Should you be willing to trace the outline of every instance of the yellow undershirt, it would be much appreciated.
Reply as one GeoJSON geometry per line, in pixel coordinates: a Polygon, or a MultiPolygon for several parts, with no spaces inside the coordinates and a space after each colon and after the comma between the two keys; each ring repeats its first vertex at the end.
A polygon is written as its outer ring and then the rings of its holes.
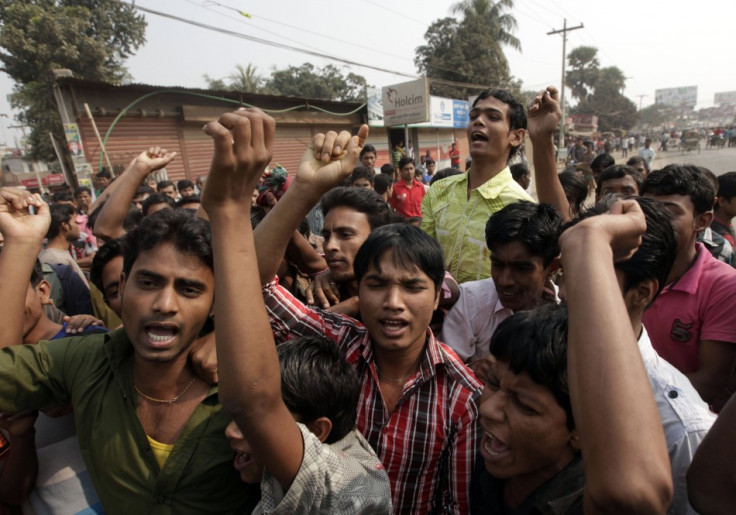
{"type": "Polygon", "coordinates": [[[172,451],[174,447],[174,444],[165,444],[161,443],[146,435],[154,456],[160,468],[163,469],[164,465],[172,451]]]}

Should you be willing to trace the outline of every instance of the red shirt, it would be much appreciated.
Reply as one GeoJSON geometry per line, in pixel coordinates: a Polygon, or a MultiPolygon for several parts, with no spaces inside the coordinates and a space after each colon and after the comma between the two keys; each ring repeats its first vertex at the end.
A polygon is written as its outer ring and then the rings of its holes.
{"type": "Polygon", "coordinates": [[[459,151],[456,147],[454,150],[452,149],[449,150],[448,154],[451,160],[451,165],[459,165],[460,163],[460,153],[459,151]]]}
{"type": "Polygon", "coordinates": [[[371,338],[362,324],[348,316],[305,306],[274,281],[263,287],[264,299],[274,336],[278,343],[299,336],[327,337],[342,348],[348,362],[357,370],[361,383],[357,426],[383,463],[390,480],[394,513],[424,513],[469,514],[469,492],[471,476],[480,441],[479,408],[482,387],[473,374],[445,345],[437,341],[429,328],[423,357],[418,371],[404,386],[401,397],[393,412],[389,413],[383,401],[373,355],[371,338]]]}
{"type": "Polygon", "coordinates": [[[421,205],[426,191],[423,184],[415,179],[413,179],[412,186],[408,186],[402,181],[397,182],[394,186],[392,195],[389,202],[392,208],[404,218],[421,217],[421,205]]]}

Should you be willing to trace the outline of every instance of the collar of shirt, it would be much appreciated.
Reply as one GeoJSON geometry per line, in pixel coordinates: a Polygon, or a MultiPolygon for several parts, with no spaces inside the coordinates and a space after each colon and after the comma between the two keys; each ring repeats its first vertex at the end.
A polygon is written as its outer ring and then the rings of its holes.
{"type": "Polygon", "coordinates": [[[705,263],[709,259],[715,259],[701,242],[696,242],[696,248],[697,256],[695,261],[682,277],[673,284],[665,289],[665,291],[682,291],[691,294],[695,294],[697,290],[705,263]]]}
{"type": "MultiPolygon", "coordinates": [[[[484,199],[495,199],[513,180],[509,167],[507,166],[500,172],[484,183],[477,187],[474,191],[477,191],[484,199]]],[[[467,173],[463,174],[464,180],[467,184],[469,175],[472,171],[472,167],[467,173]]]]}

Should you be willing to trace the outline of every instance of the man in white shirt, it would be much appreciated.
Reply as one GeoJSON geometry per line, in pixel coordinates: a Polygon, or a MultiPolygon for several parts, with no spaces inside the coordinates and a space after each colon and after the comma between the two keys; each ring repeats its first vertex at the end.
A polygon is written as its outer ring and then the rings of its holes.
{"type": "Polygon", "coordinates": [[[647,164],[647,168],[651,170],[651,165],[656,155],[656,154],[653,148],[651,148],[652,141],[651,138],[646,138],[644,143],[644,147],[639,149],[639,156],[645,159],[647,164]]]}

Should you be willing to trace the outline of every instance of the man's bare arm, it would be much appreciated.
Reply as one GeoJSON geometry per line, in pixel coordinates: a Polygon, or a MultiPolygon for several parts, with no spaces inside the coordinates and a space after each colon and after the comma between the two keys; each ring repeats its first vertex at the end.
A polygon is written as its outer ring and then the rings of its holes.
{"type": "Polygon", "coordinates": [[[557,88],[550,86],[537,95],[528,111],[528,131],[533,147],[533,157],[534,173],[536,190],[539,202],[553,205],[558,209],[564,221],[568,221],[570,217],[569,203],[558,177],[553,137],[562,115],[559,102],[557,88]]]}
{"type": "Polygon", "coordinates": [[[114,182],[115,188],[109,193],[109,197],[99,214],[94,227],[94,234],[106,240],[114,239],[124,236],[126,232],[123,226],[124,221],[136,192],[142,181],[148,174],[165,166],[175,158],[176,153],[170,153],[159,147],[151,147],[133,159],[126,170],[114,182]]]}
{"type": "Polygon", "coordinates": [[[734,366],[736,362],[736,343],[719,341],[705,340],[700,342],[699,351],[699,369],[687,376],[695,388],[704,400],[711,405],[716,412],[720,411],[731,396],[731,391],[728,387],[730,382],[734,379],[734,366]]]}
{"type": "Polygon", "coordinates": [[[624,259],[636,250],[647,224],[637,202],[624,201],[614,204],[609,214],[592,217],[569,229],[561,236],[562,260],[567,276],[566,284],[568,297],[568,373],[571,401],[577,430],[579,434],[586,478],[585,493],[585,513],[664,513],[669,505],[673,488],[668,454],[660,418],[616,277],[613,265],[615,259],[624,259]]]}

